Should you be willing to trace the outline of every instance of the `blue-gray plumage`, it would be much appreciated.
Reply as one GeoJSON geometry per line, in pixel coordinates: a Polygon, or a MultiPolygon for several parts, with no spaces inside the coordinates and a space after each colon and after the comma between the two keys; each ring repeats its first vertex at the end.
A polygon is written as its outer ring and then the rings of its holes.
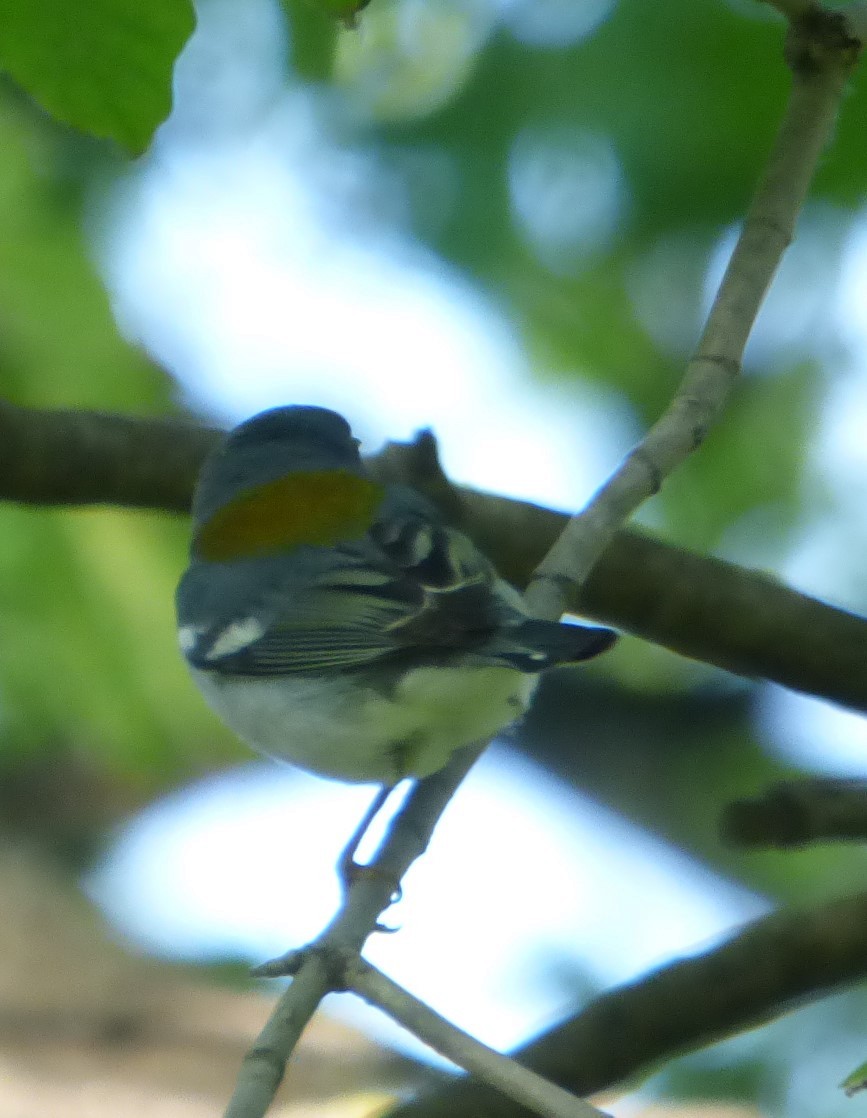
{"type": "Polygon", "coordinates": [[[608,630],[538,621],[527,616],[520,598],[465,535],[445,525],[425,497],[402,486],[381,486],[368,476],[347,422],[323,408],[286,407],[265,412],[236,428],[204,467],[194,500],[191,560],[177,591],[179,643],[207,701],[242,738],[259,750],[337,779],[393,783],[405,776],[423,776],[443,766],[456,748],[494,735],[527,708],[540,672],[553,665],[585,659],[609,648],[615,636],[608,630]]]}

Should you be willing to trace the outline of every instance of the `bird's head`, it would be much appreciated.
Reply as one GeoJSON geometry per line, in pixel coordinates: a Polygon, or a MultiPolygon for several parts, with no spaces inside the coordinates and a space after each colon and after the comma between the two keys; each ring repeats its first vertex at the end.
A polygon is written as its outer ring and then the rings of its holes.
{"type": "Polygon", "coordinates": [[[384,495],[381,487],[367,476],[359,454],[359,444],[345,418],[328,409],[309,406],[288,406],[264,411],[236,427],[204,464],[193,501],[194,536],[191,550],[195,557],[211,561],[226,561],[280,553],[302,545],[327,546],[365,534],[384,495]]]}

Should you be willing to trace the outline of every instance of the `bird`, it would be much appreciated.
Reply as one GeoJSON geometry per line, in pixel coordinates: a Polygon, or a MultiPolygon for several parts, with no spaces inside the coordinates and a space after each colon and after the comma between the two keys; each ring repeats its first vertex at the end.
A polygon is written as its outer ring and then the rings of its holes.
{"type": "Polygon", "coordinates": [[[179,648],[205,701],[240,738],[257,751],[328,778],[392,787],[407,777],[422,778],[444,767],[455,750],[493,737],[526,712],[541,674],[554,666],[585,660],[609,649],[616,637],[610,629],[538,620],[529,615],[518,592],[506,582],[468,536],[446,523],[432,503],[413,487],[382,483],[368,473],[348,421],[324,407],[291,405],[265,410],[235,427],[205,461],[194,492],[189,562],[176,591],[179,648]]]}

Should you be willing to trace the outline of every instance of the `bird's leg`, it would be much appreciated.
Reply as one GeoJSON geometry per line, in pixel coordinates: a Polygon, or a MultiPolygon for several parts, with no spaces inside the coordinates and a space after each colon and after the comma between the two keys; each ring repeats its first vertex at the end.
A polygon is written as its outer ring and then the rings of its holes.
{"type": "Polygon", "coordinates": [[[354,880],[360,873],[365,871],[367,867],[355,861],[355,856],[362,841],[372,822],[382,809],[395,787],[395,783],[381,786],[341,854],[338,864],[338,872],[345,894],[354,880]]]}

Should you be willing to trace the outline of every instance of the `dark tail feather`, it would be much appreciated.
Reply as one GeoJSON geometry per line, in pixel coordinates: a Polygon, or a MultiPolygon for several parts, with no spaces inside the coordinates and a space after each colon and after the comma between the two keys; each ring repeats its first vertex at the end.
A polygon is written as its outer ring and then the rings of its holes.
{"type": "Polygon", "coordinates": [[[515,643],[527,649],[526,656],[516,658],[514,665],[525,670],[537,671],[549,666],[572,663],[591,658],[609,649],[616,640],[616,633],[609,629],[589,627],[530,619],[521,623],[513,632],[515,643]],[[518,663],[517,659],[526,660],[526,663],[518,663]]]}

